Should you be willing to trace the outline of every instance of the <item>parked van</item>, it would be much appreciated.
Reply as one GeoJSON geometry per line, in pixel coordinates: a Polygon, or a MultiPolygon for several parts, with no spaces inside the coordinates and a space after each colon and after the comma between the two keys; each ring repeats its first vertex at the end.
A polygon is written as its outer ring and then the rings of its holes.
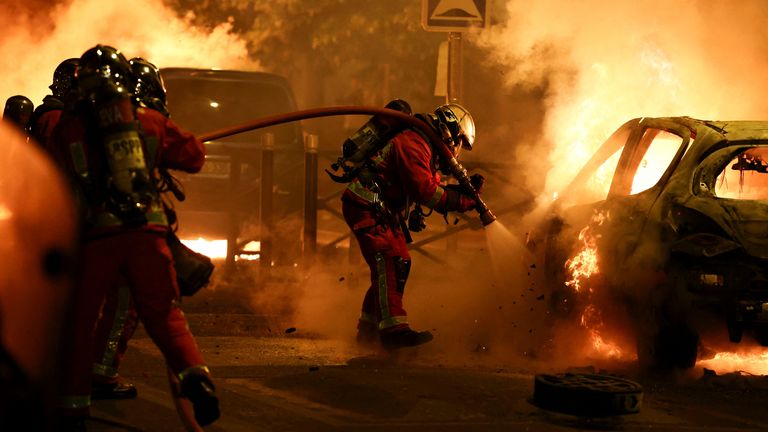
{"type": "MultiPolygon", "coordinates": [[[[280,241],[270,259],[293,260],[299,249],[303,186],[303,134],[299,122],[295,122],[244,133],[206,143],[207,155],[202,172],[192,175],[180,175],[179,179],[186,194],[186,200],[176,206],[180,222],[179,237],[183,240],[202,239],[206,242],[228,240],[229,248],[225,247],[228,260],[233,261],[247,245],[250,251],[266,234],[280,241]],[[261,227],[262,214],[260,206],[262,186],[262,143],[267,132],[274,136],[274,161],[272,195],[273,219],[277,227],[294,227],[283,232],[266,233],[261,227]]],[[[270,73],[182,68],[164,68],[161,72],[167,91],[168,107],[173,120],[183,128],[200,135],[268,116],[295,111],[296,105],[291,87],[284,77],[270,73]]],[[[221,259],[221,249],[216,252],[209,250],[199,251],[221,259]]]]}

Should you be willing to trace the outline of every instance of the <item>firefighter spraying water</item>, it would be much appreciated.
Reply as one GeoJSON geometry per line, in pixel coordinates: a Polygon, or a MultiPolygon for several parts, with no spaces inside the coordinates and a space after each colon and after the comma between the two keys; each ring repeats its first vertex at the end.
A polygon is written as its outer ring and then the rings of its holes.
{"type": "Polygon", "coordinates": [[[477,211],[484,226],[491,224],[497,218],[481,198],[484,179],[479,173],[471,176],[457,160],[462,148],[472,149],[475,136],[474,120],[466,108],[454,103],[439,106],[434,112],[411,115],[410,105],[401,100],[393,100],[384,109],[361,107],[330,107],[285,114],[204,135],[200,139],[207,141],[259,128],[301,119],[344,114],[374,114],[372,118],[344,143],[341,156],[331,167],[334,172],[326,170],[333,180],[348,185],[342,196],[342,210],[346,221],[360,245],[363,256],[370,269],[371,284],[365,296],[358,326],[358,341],[362,343],[380,343],[386,350],[423,344],[433,339],[429,331],[415,331],[410,328],[402,301],[411,263],[407,245],[411,240],[409,231],[421,231],[425,226],[424,217],[434,210],[439,213],[477,211]],[[456,178],[458,184],[443,185],[440,174],[456,178]],[[429,213],[423,213],[423,207],[429,208],[429,213]]]}

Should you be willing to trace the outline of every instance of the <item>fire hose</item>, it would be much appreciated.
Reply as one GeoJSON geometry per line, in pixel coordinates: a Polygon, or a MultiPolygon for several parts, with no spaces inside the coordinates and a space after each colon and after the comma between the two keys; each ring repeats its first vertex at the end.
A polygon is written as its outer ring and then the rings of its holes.
{"type": "Polygon", "coordinates": [[[340,115],[377,115],[390,117],[406,123],[424,133],[430,140],[439,157],[447,164],[451,173],[457,180],[466,193],[474,200],[482,225],[486,226],[495,221],[496,217],[483,200],[472,184],[466,169],[461,165],[443,140],[428,124],[417,118],[396,110],[384,108],[357,106],[331,106],[298,111],[257,119],[249,122],[218,130],[200,135],[199,139],[204,142],[211,141],[245,132],[280,124],[307,119],[340,115]]]}

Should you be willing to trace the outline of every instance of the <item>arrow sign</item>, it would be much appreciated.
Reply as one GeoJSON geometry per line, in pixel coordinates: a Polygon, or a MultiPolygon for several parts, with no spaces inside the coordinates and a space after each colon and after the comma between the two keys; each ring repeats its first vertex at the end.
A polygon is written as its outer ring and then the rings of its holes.
{"type": "Polygon", "coordinates": [[[422,5],[422,24],[425,30],[430,31],[456,32],[467,31],[472,28],[487,28],[490,22],[489,15],[489,4],[491,0],[423,0],[422,5]]]}

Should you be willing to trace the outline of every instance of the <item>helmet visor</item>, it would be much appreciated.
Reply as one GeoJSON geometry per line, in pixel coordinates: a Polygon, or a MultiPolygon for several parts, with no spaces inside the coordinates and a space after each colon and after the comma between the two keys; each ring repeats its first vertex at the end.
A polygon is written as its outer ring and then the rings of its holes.
{"type": "Polygon", "coordinates": [[[457,118],[459,127],[457,137],[461,142],[461,146],[471,150],[475,139],[475,125],[472,117],[465,109],[453,109],[454,112],[457,118]]]}

